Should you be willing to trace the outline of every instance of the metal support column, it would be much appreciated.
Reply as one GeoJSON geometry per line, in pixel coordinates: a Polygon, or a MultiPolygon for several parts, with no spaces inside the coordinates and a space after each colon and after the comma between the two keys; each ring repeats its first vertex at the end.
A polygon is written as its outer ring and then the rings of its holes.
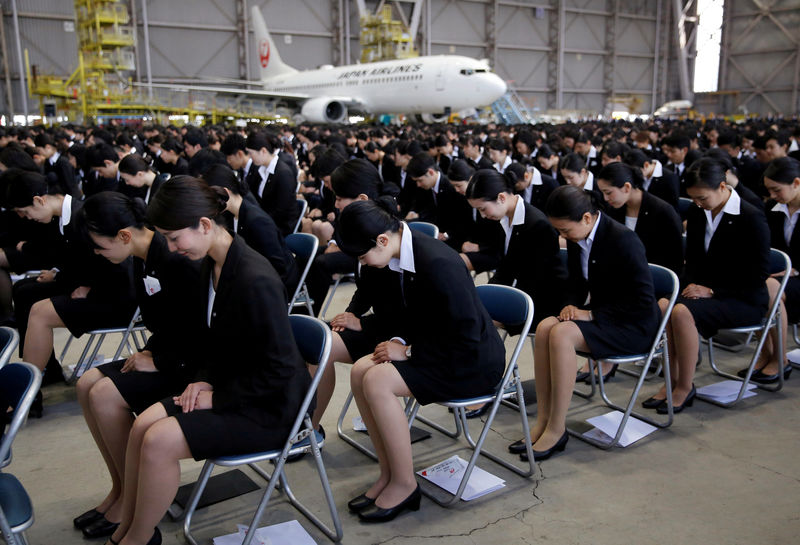
{"type": "Polygon", "coordinates": [[[23,64],[23,58],[20,33],[19,28],[17,4],[16,0],[12,0],[12,8],[13,22],[15,33],[15,37],[18,60],[18,67],[20,79],[20,90],[21,94],[22,110],[25,117],[25,122],[27,125],[28,113],[28,97],[26,81],[26,76],[23,64]]]}
{"type": "Polygon", "coordinates": [[[235,0],[236,20],[236,31],[238,55],[237,56],[239,68],[238,71],[238,78],[245,80],[249,80],[248,71],[249,66],[248,43],[248,33],[246,16],[247,12],[246,0],[235,0]]]}
{"type": "Polygon", "coordinates": [[[492,68],[497,72],[497,43],[496,24],[498,9],[498,0],[492,0],[485,5],[485,18],[486,58],[490,60],[492,68]]]}
{"type": "Polygon", "coordinates": [[[425,0],[425,55],[431,56],[431,42],[432,20],[432,15],[431,4],[432,0],[425,0]]]}
{"type": "Polygon", "coordinates": [[[332,0],[331,4],[332,12],[332,58],[334,67],[345,64],[344,59],[344,37],[343,30],[344,26],[343,21],[343,0],[332,0]]]}
{"type": "Polygon", "coordinates": [[[658,74],[659,68],[660,50],[660,42],[662,9],[662,0],[657,0],[656,10],[655,31],[655,38],[653,50],[653,69],[651,103],[650,112],[652,115],[657,107],[658,74]]]}
{"type": "Polygon", "coordinates": [[[566,38],[566,34],[565,30],[566,24],[566,13],[565,0],[558,0],[558,33],[557,52],[556,85],[556,109],[563,109],[563,82],[564,60],[564,53],[566,38]]]}
{"type": "Polygon", "coordinates": [[[673,4],[677,36],[677,56],[680,85],[681,99],[688,100],[693,100],[693,96],[689,79],[689,55],[690,43],[693,38],[686,33],[686,25],[692,20],[687,15],[694,1],[695,0],[687,0],[685,7],[680,0],[673,0],[673,4]]]}
{"type": "Polygon", "coordinates": [[[9,61],[9,50],[7,45],[3,12],[0,5],[0,47],[2,47],[3,66],[5,86],[6,103],[5,101],[6,112],[9,117],[9,123],[13,122],[13,115],[14,111],[12,82],[10,74],[9,61]]]}
{"type": "Polygon", "coordinates": [[[351,47],[350,24],[350,0],[344,0],[344,11],[343,15],[344,21],[344,64],[352,64],[351,55],[351,47]]]}
{"type": "Polygon", "coordinates": [[[606,95],[605,102],[607,108],[615,100],[615,73],[617,56],[616,45],[616,31],[618,24],[618,20],[619,0],[607,0],[606,5],[607,9],[611,15],[606,18],[606,30],[605,43],[606,55],[604,59],[603,74],[603,86],[606,95]]]}
{"type": "Polygon", "coordinates": [[[149,27],[149,24],[147,12],[147,0],[141,0],[142,14],[143,36],[145,43],[145,61],[148,97],[151,101],[153,97],[152,80],[152,72],[150,52],[149,27]]]}
{"type": "Polygon", "coordinates": [[[134,40],[133,47],[133,51],[135,62],[135,80],[137,83],[141,83],[141,77],[138,45],[139,41],[138,36],[138,17],[135,3],[131,2],[130,6],[131,20],[133,31],[134,40]]]}
{"type": "Polygon", "coordinates": [[[792,98],[791,106],[794,108],[794,112],[786,112],[787,115],[796,114],[800,114],[800,45],[799,43],[795,55],[795,63],[793,83],[792,98]]]}
{"type": "MultiPolygon", "coordinates": [[[[662,49],[661,54],[663,60],[659,86],[660,92],[660,99],[659,103],[663,104],[667,101],[668,91],[668,78],[670,57],[672,50],[671,44],[674,34],[671,30],[672,26],[671,20],[672,16],[672,9],[664,9],[662,12],[665,20],[662,26],[662,49]]],[[[668,3],[671,0],[661,0],[668,3]]]]}
{"type": "Polygon", "coordinates": [[[547,61],[548,65],[547,76],[547,109],[556,109],[556,89],[558,85],[557,75],[558,67],[558,48],[560,34],[558,25],[559,19],[558,0],[551,0],[551,9],[548,10],[548,46],[547,61]]]}

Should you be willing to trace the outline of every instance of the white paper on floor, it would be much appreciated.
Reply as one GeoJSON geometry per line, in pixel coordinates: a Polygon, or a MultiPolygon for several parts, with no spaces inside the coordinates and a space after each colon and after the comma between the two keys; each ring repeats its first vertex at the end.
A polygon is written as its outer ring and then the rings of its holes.
{"type": "Polygon", "coordinates": [[[793,363],[800,364],[800,348],[789,351],[786,355],[788,360],[793,363]]]}
{"type": "Polygon", "coordinates": [[[356,431],[367,431],[366,425],[365,425],[361,416],[355,416],[357,417],[353,417],[352,421],[353,425],[353,430],[356,431]]]}
{"type": "MultiPolygon", "coordinates": [[[[618,428],[624,414],[619,411],[612,411],[605,414],[587,419],[586,421],[596,427],[583,434],[585,437],[597,439],[606,442],[610,442],[616,435],[618,428]]],[[[626,424],[626,426],[619,441],[620,446],[626,447],[655,431],[656,427],[630,416],[626,424]]]]}
{"type": "MultiPolygon", "coordinates": [[[[279,545],[289,543],[293,545],[317,545],[313,539],[299,523],[296,519],[286,522],[277,524],[257,529],[251,543],[254,545],[279,545]]],[[[235,533],[213,538],[213,545],[241,545],[247,533],[248,527],[244,525],[237,525],[238,531],[235,533]]]]}
{"type": "MultiPolygon", "coordinates": [[[[707,396],[721,403],[729,403],[737,399],[741,386],[742,382],[734,380],[725,380],[720,382],[714,383],[697,389],[697,393],[707,396]]],[[[757,393],[753,390],[757,388],[757,384],[749,383],[747,387],[747,391],[743,394],[743,399],[755,396],[757,393]]]]}
{"type": "MultiPolygon", "coordinates": [[[[82,372],[78,375],[78,379],[85,372],[90,369],[104,364],[109,363],[114,360],[111,358],[105,358],[103,354],[98,354],[95,359],[89,367],[90,368],[84,368],[82,372]]],[[[67,367],[70,375],[73,373],[75,368],[77,364],[69,364],[67,367]]]]}
{"type": "MultiPolygon", "coordinates": [[[[417,472],[417,474],[428,480],[452,494],[455,494],[469,462],[455,455],[441,462],[417,472]]],[[[476,466],[474,466],[461,500],[469,501],[504,487],[505,481],[476,466]]]]}

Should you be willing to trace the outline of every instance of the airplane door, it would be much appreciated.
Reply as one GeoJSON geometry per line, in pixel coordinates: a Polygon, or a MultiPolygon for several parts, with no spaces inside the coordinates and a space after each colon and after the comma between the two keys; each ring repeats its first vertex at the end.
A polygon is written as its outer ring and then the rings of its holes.
{"type": "Polygon", "coordinates": [[[445,83],[444,68],[440,66],[437,71],[435,81],[436,91],[443,91],[445,88],[445,83]]]}

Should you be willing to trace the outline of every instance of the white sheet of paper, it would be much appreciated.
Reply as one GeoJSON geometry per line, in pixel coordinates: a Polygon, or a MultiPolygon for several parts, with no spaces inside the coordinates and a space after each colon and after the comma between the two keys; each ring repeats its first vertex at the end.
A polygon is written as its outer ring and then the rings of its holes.
{"type": "MultiPolygon", "coordinates": [[[[697,389],[697,392],[710,397],[721,403],[728,403],[734,401],[737,397],[741,387],[741,382],[734,380],[725,380],[720,382],[714,383],[697,389]]],[[[754,390],[757,388],[757,384],[750,383],[747,387],[747,392],[743,395],[743,399],[758,395],[754,390]]]]}
{"type": "Polygon", "coordinates": [[[788,360],[793,363],[800,364],[800,348],[789,351],[786,355],[788,360]]]}
{"type": "MultiPolygon", "coordinates": [[[[626,447],[655,431],[656,427],[630,416],[628,420],[624,431],[620,439],[620,446],[626,447]]],[[[604,440],[608,441],[616,435],[618,428],[624,414],[619,411],[612,411],[605,414],[587,419],[588,423],[594,426],[609,438],[604,440]]]]}
{"type": "MultiPolygon", "coordinates": [[[[417,474],[430,481],[452,494],[456,493],[461,480],[469,462],[455,455],[441,462],[417,472],[417,474]]],[[[505,486],[505,481],[475,465],[471,474],[467,485],[462,496],[462,500],[469,501],[499,489],[505,486]]]]}
{"type": "Polygon", "coordinates": [[[353,430],[356,431],[367,431],[367,429],[365,425],[361,416],[355,416],[357,417],[353,417],[352,421],[353,425],[353,430]]]}
{"type": "MultiPolygon", "coordinates": [[[[261,528],[258,528],[252,541],[253,545],[275,545],[287,543],[294,545],[317,545],[313,539],[299,523],[297,520],[293,520],[261,528]]],[[[241,545],[247,531],[247,527],[243,525],[238,525],[238,531],[235,533],[213,538],[213,545],[241,545]]]]}

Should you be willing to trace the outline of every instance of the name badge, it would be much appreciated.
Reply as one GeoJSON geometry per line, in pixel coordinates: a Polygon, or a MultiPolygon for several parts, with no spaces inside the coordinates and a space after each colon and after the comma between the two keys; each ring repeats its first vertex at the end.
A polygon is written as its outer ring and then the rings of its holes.
{"type": "Polygon", "coordinates": [[[147,294],[152,296],[161,291],[160,283],[158,279],[150,276],[146,276],[143,280],[144,282],[145,290],[147,294]]]}

